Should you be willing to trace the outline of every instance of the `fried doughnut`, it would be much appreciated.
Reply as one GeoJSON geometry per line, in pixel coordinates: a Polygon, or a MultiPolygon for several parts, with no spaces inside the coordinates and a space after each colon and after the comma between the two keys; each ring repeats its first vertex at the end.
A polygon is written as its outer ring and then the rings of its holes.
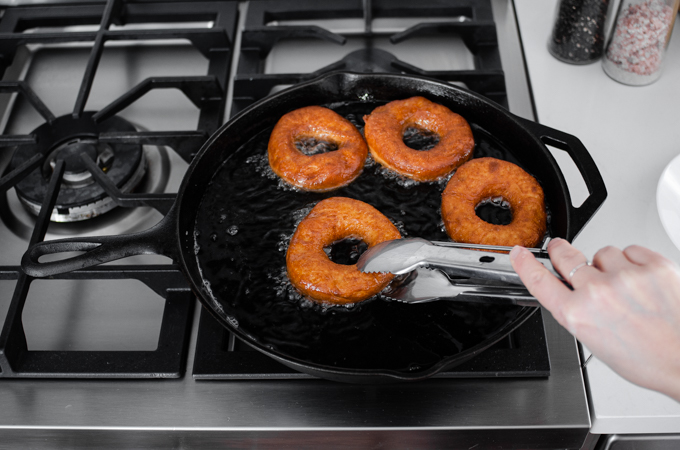
{"type": "Polygon", "coordinates": [[[400,233],[390,220],[372,206],[361,201],[342,197],[333,197],[320,201],[299,224],[291,240],[287,251],[286,260],[288,276],[292,284],[305,296],[322,303],[347,304],[363,301],[379,293],[392,279],[394,275],[381,273],[362,273],[355,265],[343,265],[332,262],[323,249],[345,238],[359,238],[370,247],[384,241],[401,238],[400,233]]]}
{"type": "Polygon", "coordinates": [[[535,247],[543,240],[546,229],[546,216],[543,191],[537,180],[515,164],[489,157],[472,160],[459,167],[448,183],[442,195],[441,211],[447,233],[451,239],[457,242],[490,245],[535,247]],[[475,208],[482,202],[501,197],[510,204],[512,219],[508,225],[494,225],[483,220],[476,215],[475,208]]]}
{"type": "Polygon", "coordinates": [[[470,158],[474,147],[474,138],[469,125],[465,119],[444,106],[430,101],[422,97],[413,97],[408,99],[393,101],[377,108],[364,118],[365,124],[364,134],[371,154],[381,165],[417,181],[434,181],[447,175],[470,158]],[[436,134],[440,141],[430,150],[416,150],[409,147],[403,142],[404,133],[410,128],[414,128],[426,134],[436,134]]]}
{"type": "Polygon", "coordinates": [[[309,106],[292,111],[282,116],[272,131],[268,145],[268,158],[271,168],[277,175],[290,184],[304,190],[322,192],[332,190],[349,184],[362,172],[368,152],[366,144],[361,134],[353,124],[330,109],[318,106],[309,106]],[[306,141],[315,144],[322,143],[335,149],[324,153],[306,154],[297,148],[299,144],[303,149],[306,141]]]}

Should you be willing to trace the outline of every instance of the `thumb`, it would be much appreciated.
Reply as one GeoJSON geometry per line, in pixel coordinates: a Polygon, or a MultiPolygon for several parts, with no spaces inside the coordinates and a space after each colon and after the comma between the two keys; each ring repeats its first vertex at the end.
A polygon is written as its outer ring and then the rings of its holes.
{"type": "Polygon", "coordinates": [[[534,256],[530,251],[523,247],[515,246],[510,253],[509,257],[513,268],[517,273],[527,289],[544,307],[550,311],[559,323],[563,324],[565,301],[567,297],[571,294],[571,290],[545,268],[534,256]]]}

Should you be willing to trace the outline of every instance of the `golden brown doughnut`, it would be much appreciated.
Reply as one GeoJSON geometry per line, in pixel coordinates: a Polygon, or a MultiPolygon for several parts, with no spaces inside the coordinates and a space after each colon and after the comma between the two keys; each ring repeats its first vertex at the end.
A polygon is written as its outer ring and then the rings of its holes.
{"type": "Polygon", "coordinates": [[[268,145],[268,157],[271,168],[277,175],[290,184],[304,190],[323,192],[344,186],[352,182],[362,171],[368,152],[366,144],[361,134],[351,122],[329,109],[318,106],[309,106],[292,111],[282,116],[272,131],[268,145]],[[328,143],[338,148],[332,151],[310,155],[303,154],[295,145],[306,139],[312,139],[328,143]]]}
{"type": "Polygon", "coordinates": [[[374,159],[384,166],[416,181],[434,181],[447,175],[470,158],[474,147],[474,138],[469,125],[465,119],[444,106],[430,101],[422,97],[413,97],[408,99],[393,101],[377,108],[364,118],[365,124],[364,134],[370,151],[374,159]],[[438,135],[439,141],[435,147],[429,150],[416,150],[409,147],[403,142],[404,131],[412,127],[438,135]]]}
{"type": "Polygon", "coordinates": [[[401,238],[400,233],[387,217],[370,205],[361,201],[342,197],[333,197],[320,201],[299,224],[291,240],[287,251],[286,260],[288,276],[291,282],[303,295],[319,302],[335,304],[348,304],[363,301],[379,293],[392,279],[394,275],[381,273],[362,273],[355,265],[343,265],[332,262],[324,251],[324,247],[348,237],[360,239],[370,247],[387,240],[401,238]]]}
{"type": "Polygon", "coordinates": [[[442,195],[442,215],[447,233],[451,239],[457,242],[489,245],[534,247],[540,244],[546,231],[546,216],[543,190],[534,178],[515,164],[489,157],[472,160],[459,167],[448,183],[442,195]],[[480,203],[500,196],[510,204],[513,220],[507,225],[493,225],[476,216],[475,209],[480,203]]]}

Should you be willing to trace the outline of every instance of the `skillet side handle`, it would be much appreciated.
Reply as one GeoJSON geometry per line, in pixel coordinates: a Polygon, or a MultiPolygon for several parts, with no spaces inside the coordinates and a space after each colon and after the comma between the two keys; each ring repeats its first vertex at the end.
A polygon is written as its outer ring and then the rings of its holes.
{"type": "Polygon", "coordinates": [[[146,254],[159,254],[167,256],[174,260],[178,260],[178,252],[174,234],[175,216],[173,208],[158,224],[144,231],[132,234],[115,236],[100,236],[80,238],[73,238],[39,242],[31,246],[22,257],[21,265],[23,270],[27,275],[37,278],[44,278],[94,266],[130,256],[146,254]],[[82,251],[82,254],[48,262],[39,262],[39,258],[45,255],[55,255],[60,253],[82,251]]]}
{"type": "Polygon", "coordinates": [[[602,205],[607,196],[607,191],[602,177],[592,157],[581,141],[577,137],[526,119],[518,117],[525,127],[545,144],[564,151],[569,155],[579,171],[588,189],[589,195],[579,207],[575,207],[569,202],[568,206],[570,223],[568,229],[568,235],[564,237],[570,242],[574,239],[602,205]]]}

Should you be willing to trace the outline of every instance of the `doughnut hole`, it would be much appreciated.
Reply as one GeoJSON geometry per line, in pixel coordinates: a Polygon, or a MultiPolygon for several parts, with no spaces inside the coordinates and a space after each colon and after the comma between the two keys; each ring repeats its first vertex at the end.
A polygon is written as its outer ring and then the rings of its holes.
{"type": "Polygon", "coordinates": [[[309,136],[301,136],[296,138],[295,143],[296,148],[303,154],[309,156],[325,153],[337,150],[340,147],[337,143],[319,139],[309,136]]]}
{"type": "Polygon", "coordinates": [[[434,132],[418,126],[411,125],[406,128],[403,133],[402,138],[403,141],[406,146],[412,149],[420,151],[425,151],[430,150],[438,144],[440,140],[440,136],[434,132]]]}
{"type": "Polygon", "coordinates": [[[475,208],[475,214],[484,221],[493,225],[509,225],[513,219],[512,209],[510,203],[502,197],[495,197],[482,200],[475,208]]]}
{"type": "Polygon", "coordinates": [[[351,265],[356,264],[359,258],[368,248],[368,244],[361,239],[353,236],[350,236],[334,242],[329,245],[324,247],[324,251],[331,261],[337,264],[346,265],[351,265]]]}

